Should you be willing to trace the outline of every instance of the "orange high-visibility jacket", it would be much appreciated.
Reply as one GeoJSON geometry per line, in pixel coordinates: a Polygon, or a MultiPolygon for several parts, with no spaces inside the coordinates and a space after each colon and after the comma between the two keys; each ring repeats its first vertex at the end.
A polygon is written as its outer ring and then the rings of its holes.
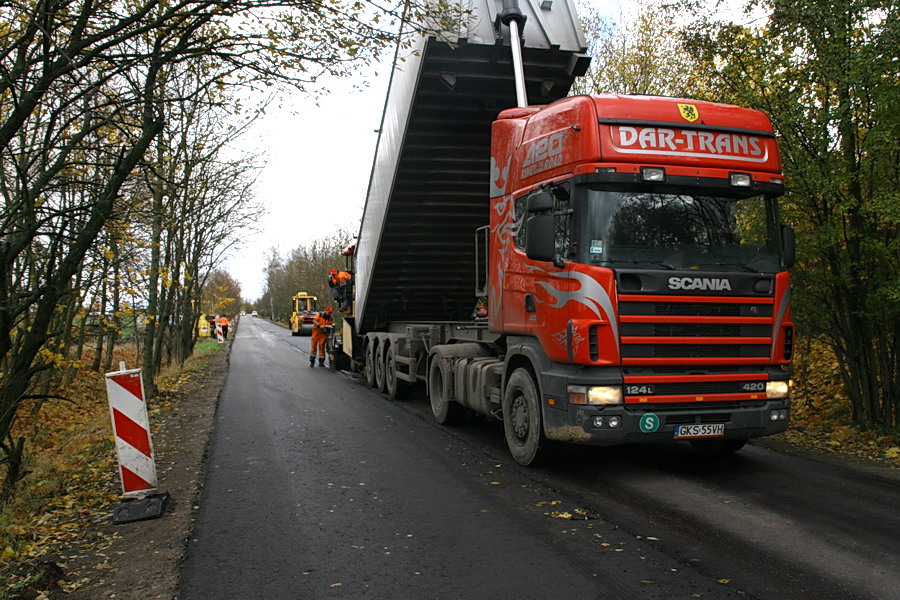
{"type": "Polygon", "coordinates": [[[314,323],[314,331],[320,331],[324,332],[324,326],[334,325],[333,317],[325,313],[316,313],[314,323]]]}
{"type": "Polygon", "coordinates": [[[342,271],[338,271],[334,276],[330,276],[330,280],[333,286],[337,286],[347,282],[351,278],[351,274],[347,272],[342,271]]]}

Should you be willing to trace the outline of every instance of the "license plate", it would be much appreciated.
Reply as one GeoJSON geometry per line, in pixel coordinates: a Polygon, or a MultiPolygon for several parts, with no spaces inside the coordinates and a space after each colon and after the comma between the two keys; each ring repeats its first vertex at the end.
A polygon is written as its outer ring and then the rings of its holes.
{"type": "Polygon", "coordinates": [[[725,424],[703,424],[699,425],[680,425],[675,428],[674,436],[676,439],[697,438],[720,437],[724,436],[725,428],[725,424]]]}

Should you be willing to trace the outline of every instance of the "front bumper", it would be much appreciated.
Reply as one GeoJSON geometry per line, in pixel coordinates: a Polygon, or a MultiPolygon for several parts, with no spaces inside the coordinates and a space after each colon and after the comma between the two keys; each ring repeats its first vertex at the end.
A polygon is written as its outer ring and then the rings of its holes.
{"type": "Polygon", "coordinates": [[[790,411],[790,398],[785,399],[739,402],[705,403],[701,406],[643,405],[625,405],[601,407],[571,404],[558,408],[543,402],[544,434],[549,439],[579,444],[604,446],[628,443],[673,442],[676,427],[680,425],[724,424],[724,439],[748,439],[771,435],[785,431],[788,427],[789,419],[772,421],[772,411],[790,411]],[[619,427],[610,427],[610,417],[619,417],[619,427]],[[597,425],[595,417],[602,417],[602,424],[597,425]]]}

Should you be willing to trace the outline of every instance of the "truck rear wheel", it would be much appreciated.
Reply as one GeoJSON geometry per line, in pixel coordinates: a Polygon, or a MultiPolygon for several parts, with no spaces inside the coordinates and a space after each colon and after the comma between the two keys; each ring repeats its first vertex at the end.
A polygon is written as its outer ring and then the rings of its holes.
{"type": "Polygon", "coordinates": [[[371,342],[366,345],[364,371],[365,369],[365,378],[368,385],[374,388],[376,384],[375,375],[375,353],[374,342],[371,342]]]}
{"type": "Polygon", "coordinates": [[[384,343],[378,345],[377,349],[375,351],[374,362],[375,388],[379,391],[385,391],[385,370],[384,343]]]}
{"type": "Polygon", "coordinates": [[[388,394],[391,399],[406,399],[409,395],[409,382],[398,378],[397,373],[397,364],[395,358],[393,344],[386,349],[384,370],[385,374],[385,387],[388,394]]]}
{"type": "Polygon", "coordinates": [[[541,405],[536,384],[530,372],[523,368],[517,368],[512,374],[507,382],[502,401],[503,422],[506,441],[511,454],[518,463],[524,466],[535,466],[545,461],[551,453],[553,443],[544,437],[542,427],[541,405]]]}
{"type": "Polygon", "coordinates": [[[438,354],[431,361],[429,366],[428,385],[428,393],[433,415],[438,423],[446,425],[453,425],[461,423],[465,416],[465,409],[456,402],[450,399],[449,374],[445,372],[444,362],[438,354]]]}

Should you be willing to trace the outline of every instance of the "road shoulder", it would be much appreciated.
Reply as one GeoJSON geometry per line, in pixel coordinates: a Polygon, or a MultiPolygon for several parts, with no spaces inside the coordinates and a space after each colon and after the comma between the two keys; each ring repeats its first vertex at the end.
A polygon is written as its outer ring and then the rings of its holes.
{"type": "Polygon", "coordinates": [[[112,519],[92,526],[95,530],[79,539],[108,539],[102,547],[75,545],[57,560],[64,567],[66,582],[84,582],[76,590],[66,593],[55,591],[49,597],[75,600],[114,599],[170,599],[175,597],[180,573],[203,484],[207,450],[213,429],[217,403],[227,375],[231,342],[226,348],[209,356],[209,366],[199,375],[188,379],[174,392],[164,398],[172,407],[160,413],[151,425],[160,489],[170,494],[170,501],[165,513],[161,518],[118,525],[112,525],[112,519]]]}

